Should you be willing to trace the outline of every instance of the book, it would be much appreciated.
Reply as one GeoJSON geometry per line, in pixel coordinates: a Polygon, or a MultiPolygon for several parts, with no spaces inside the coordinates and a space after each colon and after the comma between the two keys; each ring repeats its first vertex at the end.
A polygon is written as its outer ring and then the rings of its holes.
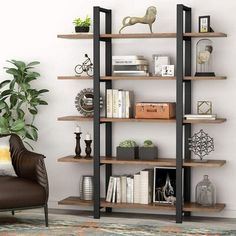
{"type": "Polygon", "coordinates": [[[128,203],[132,203],[131,196],[132,198],[131,189],[132,191],[131,186],[132,183],[131,182],[131,177],[129,177],[131,176],[127,177],[127,189],[126,202],[128,203]]]}
{"type": "Polygon", "coordinates": [[[107,202],[111,202],[112,198],[113,188],[114,181],[114,177],[111,176],[109,180],[109,182],[107,192],[106,200],[107,202]]]}
{"type": "Polygon", "coordinates": [[[214,114],[187,114],[183,116],[185,117],[183,118],[188,119],[193,119],[191,120],[200,119],[214,120],[216,119],[216,115],[214,114]]]}
{"type": "Polygon", "coordinates": [[[153,177],[154,171],[153,169],[145,169],[140,172],[140,203],[143,204],[148,204],[152,202],[153,181],[153,177]]]}
{"type": "Polygon", "coordinates": [[[143,60],[144,58],[144,56],[136,55],[126,55],[124,56],[112,56],[112,60],[143,60]]]}
{"type": "Polygon", "coordinates": [[[124,106],[123,97],[124,91],[123,90],[119,90],[118,93],[118,118],[123,118],[122,114],[123,112],[123,104],[124,106]]]}
{"type": "Polygon", "coordinates": [[[139,60],[135,59],[114,59],[113,58],[112,63],[114,66],[116,65],[120,66],[118,65],[147,65],[149,64],[147,60],[143,59],[139,60]]]}
{"type": "Polygon", "coordinates": [[[126,192],[127,188],[127,176],[121,176],[121,201],[122,203],[126,203],[127,202],[126,200],[127,190],[126,192]]]}
{"type": "Polygon", "coordinates": [[[113,107],[113,90],[111,89],[107,89],[106,92],[106,117],[108,118],[112,118],[113,116],[113,110],[112,105],[113,107]]]}
{"type": "Polygon", "coordinates": [[[133,189],[133,202],[136,203],[140,203],[140,173],[138,173],[134,175],[134,179],[132,180],[134,180],[133,189]]]}
{"type": "Polygon", "coordinates": [[[112,104],[112,117],[115,118],[119,118],[118,103],[118,93],[119,91],[115,89],[113,89],[112,104]]]}
{"type": "Polygon", "coordinates": [[[112,202],[115,203],[116,201],[116,197],[117,183],[117,177],[113,177],[114,180],[113,189],[112,202]]]}
{"type": "Polygon", "coordinates": [[[116,192],[117,196],[116,201],[117,203],[121,203],[121,178],[120,177],[116,177],[117,181],[117,186],[116,190],[118,190],[116,192]]]}
{"type": "Polygon", "coordinates": [[[130,203],[134,203],[134,179],[132,176],[130,179],[130,203]]]}
{"type": "Polygon", "coordinates": [[[133,115],[133,92],[131,91],[125,91],[125,118],[131,118],[133,115]]]}

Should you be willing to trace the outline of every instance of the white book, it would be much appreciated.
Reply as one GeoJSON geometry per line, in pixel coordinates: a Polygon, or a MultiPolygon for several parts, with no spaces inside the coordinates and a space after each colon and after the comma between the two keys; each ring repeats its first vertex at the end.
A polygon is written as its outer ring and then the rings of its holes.
{"type": "Polygon", "coordinates": [[[131,91],[125,91],[125,101],[126,99],[125,106],[125,116],[126,114],[125,118],[131,118],[133,115],[133,92],[131,91]]]}
{"type": "Polygon", "coordinates": [[[107,89],[106,92],[106,117],[108,118],[112,118],[113,108],[112,110],[113,100],[112,102],[113,98],[113,90],[111,89],[107,89]]]}
{"type": "Polygon", "coordinates": [[[116,199],[116,194],[117,186],[116,188],[117,184],[117,177],[113,177],[114,179],[113,189],[112,202],[115,203],[116,199]]]}
{"type": "Polygon", "coordinates": [[[144,60],[129,59],[113,59],[112,64],[115,65],[147,65],[149,64],[147,60],[143,59],[144,60]]]}
{"type": "Polygon", "coordinates": [[[216,118],[216,114],[185,114],[184,117],[187,118],[216,118]]]}
{"type": "Polygon", "coordinates": [[[187,117],[186,120],[216,120],[216,117],[208,117],[210,118],[204,117],[187,117]]]}
{"type": "Polygon", "coordinates": [[[127,190],[126,192],[127,188],[127,176],[121,176],[121,201],[122,203],[126,203],[126,202],[127,190]]]}
{"type": "Polygon", "coordinates": [[[121,203],[121,178],[119,177],[117,177],[117,196],[116,201],[117,203],[121,203]]]}
{"type": "Polygon", "coordinates": [[[126,201],[127,203],[131,203],[131,177],[127,177],[127,192],[126,201]]]}
{"type": "Polygon", "coordinates": [[[145,169],[140,172],[140,203],[143,204],[148,204],[152,202],[152,198],[153,184],[153,173],[154,173],[153,169],[145,169]]]}
{"type": "Polygon", "coordinates": [[[112,114],[113,112],[112,116],[113,118],[117,118],[119,117],[118,108],[118,92],[120,91],[113,89],[113,97],[112,102],[113,100],[112,109],[112,114]]]}
{"type": "Polygon", "coordinates": [[[133,177],[131,177],[130,184],[131,189],[130,192],[131,196],[130,197],[130,203],[134,203],[134,181],[133,177]]]}
{"type": "Polygon", "coordinates": [[[118,118],[122,118],[123,104],[123,100],[122,102],[123,96],[124,95],[122,95],[124,91],[120,90],[118,92],[118,118]]]}
{"type": "Polygon", "coordinates": [[[125,118],[126,116],[126,91],[122,91],[122,118],[125,118]]]}
{"type": "Polygon", "coordinates": [[[134,203],[140,203],[140,173],[136,174],[134,176],[134,180],[133,189],[134,187],[133,192],[134,193],[133,196],[134,194],[133,200],[134,198],[134,203]]]}
{"type": "Polygon", "coordinates": [[[126,55],[124,56],[112,56],[112,60],[143,60],[144,58],[144,56],[134,55],[126,55]]]}
{"type": "Polygon", "coordinates": [[[106,200],[107,202],[111,202],[112,198],[113,188],[114,180],[115,179],[111,176],[109,180],[109,182],[107,192],[106,200]]]}

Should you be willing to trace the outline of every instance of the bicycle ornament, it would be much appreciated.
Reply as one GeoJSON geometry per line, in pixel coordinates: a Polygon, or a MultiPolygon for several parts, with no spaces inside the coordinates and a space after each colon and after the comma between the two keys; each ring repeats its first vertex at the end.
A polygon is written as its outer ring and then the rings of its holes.
{"type": "Polygon", "coordinates": [[[85,54],[85,58],[86,58],[84,62],[81,64],[76,65],[74,71],[75,69],[75,73],[78,75],[82,75],[80,74],[85,73],[89,76],[92,77],[93,75],[93,62],[92,64],[91,60],[87,54],[85,54]]]}
{"type": "Polygon", "coordinates": [[[200,157],[200,161],[203,162],[203,161],[207,162],[207,160],[203,160],[203,156],[204,157],[208,155],[213,151],[214,151],[214,140],[206,133],[201,129],[199,132],[194,134],[189,140],[189,150],[190,150],[196,155],[200,157]]]}

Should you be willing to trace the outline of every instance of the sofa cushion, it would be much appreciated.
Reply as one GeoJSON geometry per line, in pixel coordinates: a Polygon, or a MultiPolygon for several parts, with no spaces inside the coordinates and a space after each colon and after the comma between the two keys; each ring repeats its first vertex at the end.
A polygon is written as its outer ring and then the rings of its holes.
{"type": "Polygon", "coordinates": [[[9,142],[10,136],[6,136],[4,137],[0,137],[0,176],[16,176],[12,163],[12,161],[10,153],[10,146],[9,142]]]}
{"type": "Polygon", "coordinates": [[[28,207],[40,206],[45,205],[46,199],[46,194],[44,188],[40,186],[40,185],[36,183],[22,178],[10,176],[0,176],[0,210],[3,209],[21,208],[28,207]]]}

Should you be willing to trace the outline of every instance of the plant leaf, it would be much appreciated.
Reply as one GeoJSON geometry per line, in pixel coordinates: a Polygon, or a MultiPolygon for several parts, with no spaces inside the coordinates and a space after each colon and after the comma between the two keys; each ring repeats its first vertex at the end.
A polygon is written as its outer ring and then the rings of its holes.
{"type": "Polygon", "coordinates": [[[1,89],[5,86],[11,82],[11,80],[6,80],[0,83],[0,89],[1,89]]]}
{"type": "Polygon", "coordinates": [[[31,63],[27,64],[27,68],[30,67],[40,64],[40,62],[36,61],[32,61],[34,62],[29,62],[31,63]]]}
{"type": "Polygon", "coordinates": [[[10,129],[12,130],[10,131],[16,132],[14,131],[19,131],[25,127],[25,122],[23,120],[19,119],[20,120],[16,120],[12,125],[10,129]]]}
{"type": "Polygon", "coordinates": [[[48,103],[46,101],[42,100],[40,100],[39,103],[41,105],[48,105],[48,103]]]}
{"type": "Polygon", "coordinates": [[[29,111],[32,115],[36,115],[38,113],[37,109],[28,108],[30,109],[28,109],[29,111]]]}

